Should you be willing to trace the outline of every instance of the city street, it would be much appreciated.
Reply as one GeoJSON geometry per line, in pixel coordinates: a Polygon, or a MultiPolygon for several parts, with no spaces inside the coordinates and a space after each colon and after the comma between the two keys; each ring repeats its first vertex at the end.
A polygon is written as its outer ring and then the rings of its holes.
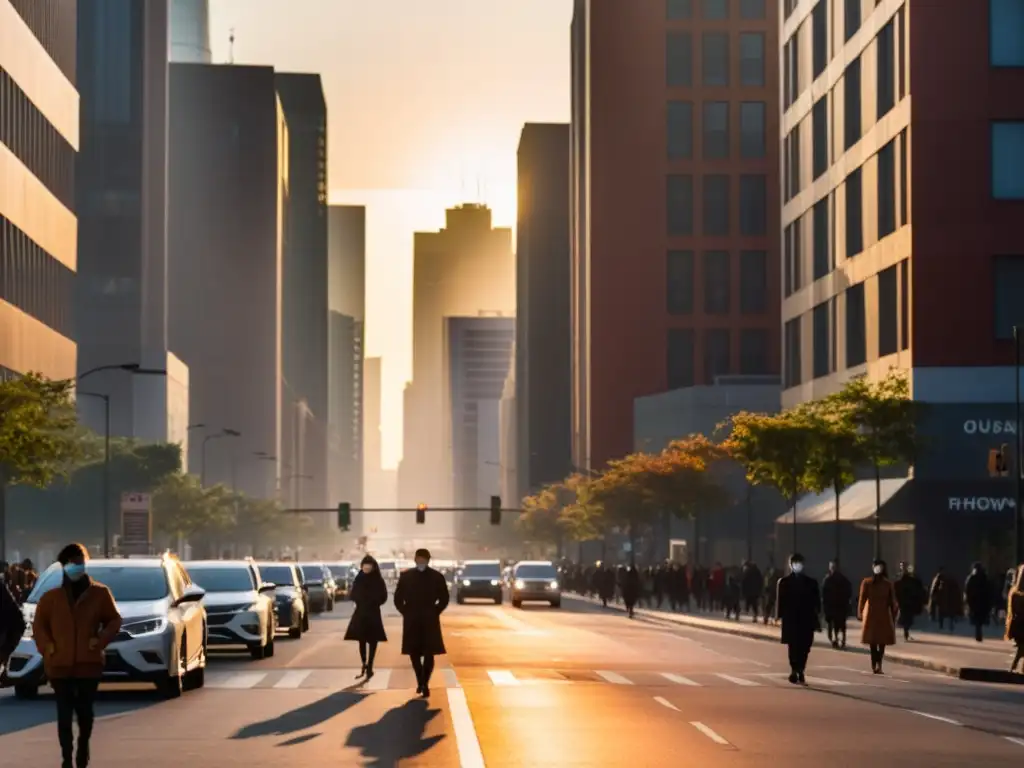
{"type": "MultiPolygon", "coordinates": [[[[618,612],[567,599],[561,610],[485,605],[452,606],[443,616],[449,655],[438,661],[429,702],[415,697],[413,676],[399,650],[400,620],[389,606],[385,621],[391,642],[380,647],[375,678],[360,686],[357,646],[342,639],[351,608],[347,603],[314,621],[312,631],[301,641],[278,640],[275,658],[250,662],[246,656],[213,658],[204,689],[166,703],[148,689],[110,688],[101,693],[93,752],[95,764],[110,768],[125,766],[237,765],[370,766],[701,766],[706,768],[798,764],[826,758],[835,765],[908,766],[1020,766],[1024,760],[1024,687],[978,684],[891,664],[883,677],[872,675],[864,656],[816,648],[811,655],[806,689],[788,684],[784,648],[778,644],[686,627],[670,627],[628,619],[618,612]]],[[[22,703],[5,690],[0,693],[0,752],[11,765],[51,765],[58,759],[52,697],[22,703]]]]}

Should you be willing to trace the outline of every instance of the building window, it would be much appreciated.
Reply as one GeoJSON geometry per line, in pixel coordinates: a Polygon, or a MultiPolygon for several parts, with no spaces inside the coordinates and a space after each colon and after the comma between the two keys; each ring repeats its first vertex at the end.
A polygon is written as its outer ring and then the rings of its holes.
{"type": "Polygon", "coordinates": [[[877,59],[877,85],[876,89],[877,119],[881,119],[885,115],[895,106],[896,79],[895,64],[896,47],[895,42],[895,20],[890,20],[880,31],[876,41],[877,59]]]}
{"type": "Polygon", "coordinates": [[[693,150],[693,103],[688,101],[669,101],[667,107],[667,146],[668,158],[672,160],[692,158],[693,150]]]}
{"type": "Polygon", "coordinates": [[[744,329],[740,331],[739,370],[740,375],[768,375],[772,369],[769,363],[769,345],[770,339],[768,331],[763,329],[744,329]]]}
{"type": "Polygon", "coordinates": [[[666,78],[668,87],[691,87],[693,80],[693,63],[692,38],[690,32],[670,31],[666,39],[666,78]]]}
{"type": "Polygon", "coordinates": [[[1024,67],[1024,2],[1020,0],[990,0],[989,5],[990,27],[990,61],[993,66],[1004,67],[1024,67]]]}
{"type": "Polygon", "coordinates": [[[674,174],[667,177],[667,222],[669,235],[693,235],[693,177],[689,175],[674,174]]]}
{"type": "Polygon", "coordinates": [[[1024,302],[1020,301],[1024,293],[1024,256],[1015,255],[1011,256],[996,256],[993,265],[993,285],[995,324],[995,338],[1002,340],[1013,339],[1013,326],[1024,329],[1024,302]]]}
{"type": "Polygon", "coordinates": [[[846,367],[851,368],[866,363],[866,316],[864,282],[849,287],[845,292],[846,306],[846,367]]]}
{"type": "Polygon", "coordinates": [[[845,182],[846,244],[846,258],[852,258],[863,251],[863,205],[862,182],[862,169],[859,168],[850,173],[845,182]]]}
{"type": "Polygon", "coordinates": [[[805,121],[801,121],[793,129],[787,137],[788,141],[787,164],[785,170],[787,193],[787,199],[791,199],[800,193],[802,188],[801,179],[801,136],[805,121]]]}
{"type": "Polygon", "coordinates": [[[766,116],[766,102],[740,102],[740,149],[741,158],[748,159],[761,158],[765,157],[766,149],[765,124],[766,116]]]}
{"type": "Polygon", "coordinates": [[[880,357],[898,352],[899,334],[898,330],[899,310],[898,299],[899,295],[897,265],[878,273],[878,353],[880,357]]]}
{"type": "Polygon", "coordinates": [[[670,315],[689,315],[693,313],[694,297],[694,251],[678,250],[672,250],[667,253],[667,310],[670,315]]]}
{"type": "Polygon", "coordinates": [[[802,219],[798,219],[786,227],[784,234],[784,251],[783,255],[785,274],[785,293],[787,297],[799,290],[802,286],[802,261],[801,238],[801,225],[802,219]]]}
{"type": "Polygon", "coordinates": [[[765,35],[761,33],[741,33],[739,37],[740,51],[740,75],[741,85],[753,87],[763,87],[765,83],[765,35]]]}
{"type": "Polygon", "coordinates": [[[704,253],[703,258],[704,308],[704,313],[715,315],[728,314],[730,310],[730,290],[731,286],[730,263],[730,255],[728,251],[709,251],[704,253]]]}
{"type": "Polygon", "coordinates": [[[702,80],[704,86],[717,87],[724,87],[729,85],[729,37],[727,33],[705,33],[702,38],[702,80]]]}
{"type": "Polygon", "coordinates": [[[896,230],[896,199],[897,195],[896,180],[896,141],[892,140],[878,152],[877,191],[878,217],[877,215],[878,239],[880,240],[896,230]]]}
{"type": "Polygon", "coordinates": [[[829,300],[814,307],[812,313],[812,378],[818,378],[829,375],[831,371],[831,350],[830,345],[831,337],[830,322],[831,310],[829,300]]]}
{"type": "Polygon", "coordinates": [[[704,235],[723,236],[729,234],[730,220],[729,214],[730,194],[730,180],[728,175],[715,174],[703,176],[703,231],[704,235]]]}
{"type": "Polygon", "coordinates": [[[692,0],[666,0],[666,17],[668,21],[683,20],[687,20],[692,18],[692,0]]]}
{"type": "Polygon", "coordinates": [[[766,18],[766,4],[765,0],[740,0],[740,18],[744,20],[762,20],[766,18]]]}
{"type": "Polygon", "coordinates": [[[905,226],[909,223],[908,210],[908,180],[907,176],[908,170],[907,155],[908,151],[906,129],[899,134],[898,139],[900,169],[899,188],[899,209],[900,213],[899,226],[905,226]]]}
{"type": "Polygon", "coordinates": [[[828,45],[828,7],[830,0],[819,0],[812,11],[812,40],[813,78],[820,76],[826,68],[829,60],[828,45]]]}
{"type": "Polygon", "coordinates": [[[862,127],[861,104],[861,60],[858,56],[847,68],[844,74],[844,148],[849,149],[860,140],[862,127]]]}
{"type": "Polygon", "coordinates": [[[826,95],[815,103],[812,109],[812,164],[813,178],[816,180],[828,170],[829,161],[828,124],[827,114],[828,96],[826,95]]]}
{"type": "Polygon", "coordinates": [[[704,102],[703,107],[703,158],[708,159],[723,159],[728,157],[730,140],[729,131],[729,102],[704,102]]]}
{"type": "Polygon", "coordinates": [[[992,152],[992,194],[995,199],[1004,200],[1024,200],[1024,122],[993,122],[991,130],[992,152]]]}
{"type": "MultiPolygon", "coordinates": [[[[0,214],[0,298],[70,340],[74,340],[73,315],[77,277],[75,273],[43,249],[26,233],[4,216],[0,214]]],[[[104,281],[107,291],[111,282],[119,286],[128,281],[123,278],[104,281]]]]}
{"type": "Polygon", "coordinates": [[[812,218],[813,264],[813,279],[817,280],[829,274],[832,268],[832,261],[829,246],[830,241],[829,234],[829,221],[828,208],[829,198],[825,197],[817,202],[813,208],[812,218]]]}
{"type": "Polygon", "coordinates": [[[667,378],[668,390],[694,386],[695,381],[694,368],[694,331],[690,329],[683,329],[673,328],[668,330],[667,345],[667,378]]]}
{"type": "Polygon", "coordinates": [[[746,236],[766,235],[767,221],[767,178],[763,175],[741,175],[740,180],[740,234],[746,236]]]}
{"type": "Polygon", "coordinates": [[[784,327],[784,387],[788,388],[800,385],[802,381],[801,336],[801,318],[797,317],[787,322],[784,327]]]}
{"type": "Polygon", "coordinates": [[[745,315],[755,315],[767,312],[768,281],[767,256],[766,251],[741,251],[740,256],[740,305],[741,313],[745,315]]]}
{"type": "Polygon", "coordinates": [[[728,329],[711,329],[704,332],[704,365],[705,383],[710,385],[714,384],[717,377],[729,375],[730,371],[730,333],[728,329]]]}
{"type": "Polygon", "coordinates": [[[783,84],[784,108],[788,108],[799,97],[801,90],[799,43],[799,35],[795,34],[783,48],[782,64],[783,70],[783,84]]]}
{"type": "Polygon", "coordinates": [[[729,18],[729,0],[702,0],[702,18],[706,20],[725,20],[729,18]]]}
{"type": "Polygon", "coordinates": [[[848,42],[861,26],[861,21],[862,17],[861,10],[861,0],[843,0],[844,4],[844,39],[848,42]]]}
{"type": "Polygon", "coordinates": [[[901,350],[907,350],[910,346],[910,324],[909,301],[909,259],[904,259],[899,263],[900,271],[900,303],[899,307],[900,315],[901,350]]]}

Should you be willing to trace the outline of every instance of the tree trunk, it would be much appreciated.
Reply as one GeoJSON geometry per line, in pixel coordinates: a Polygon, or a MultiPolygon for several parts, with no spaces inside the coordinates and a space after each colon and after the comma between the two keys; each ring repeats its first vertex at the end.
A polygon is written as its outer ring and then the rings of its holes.
{"type": "Polygon", "coordinates": [[[874,542],[875,558],[881,558],[881,521],[880,516],[881,512],[880,471],[878,464],[876,463],[874,468],[875,472],[876,494],[876,507],[875,530],[874,542]]]}
{"type": "Polygon", "coordinates": [[[793,518],[792,523],[792,552],[796,554],[797,550],[797,497],[793,496],[791,503],[791,506],[793,518]]]}
{"type": "Polygon", "coordinates": [[[841,544],[841,529],[840,506],[840,497],[841,489],[839,483],[835,483],[833,488],[835,497],[835,559],[837,563],[840,562],[841,544]]]}

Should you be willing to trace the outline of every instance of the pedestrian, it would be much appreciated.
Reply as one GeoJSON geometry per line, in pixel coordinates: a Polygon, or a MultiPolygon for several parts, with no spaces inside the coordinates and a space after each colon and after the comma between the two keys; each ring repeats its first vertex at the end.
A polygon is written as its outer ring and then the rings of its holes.
{"type": "Polygon", "coordinates": [[[983,641],[983,628],[988,625],[991,613],[992,603],[992,587],[984,568],[980,562],[975,562],[964,586],[964,600],[967,606],[970,621],[975,631],[975,639],[979,643],[983,641]]]}
{"type": "Polygon", "coordinates": [[[795,684],[805,684],[805,673],[807,662],[816,632],[820,631],[819,615],[821,608],[820,591],[816,581],[804,573],[804,557],[795,552],[790,558],[790,573],[778,580],[776,605],[778,619],[781,623],[781,642],[787,646],[791,671],[789,682],[795,684]]]}
{"type": "Polygon", "coordinates": [[[752,619],[755,624],[758,620],[760,598],[764,587],[764,577],[754,561],[746,560],[742,566],[741,585],[746,611],[752,614],[752,619]]]}
{"type": "Polygon", "coordinates": [[[620,584],[622,596],[627,612],[629,618],[634,618],[634,610],[640,595],[640,576],[635,566],[631,564],[623,570],[620,584]]]}
{"type": "Polygon", "coordinates": [[[378,643],[388,641],[382,619],[381,608],[387,601],[387,587],[377,562],[371,555],[367,555],[361,560],[360,569],[353,582],[350,591],[350,599],[355,608],[346,631],[344,640],[357,641],[362,665],[360,676],[365,676],[367,681],[374,676],[373,667],[378,643]]]}
{"type": "Polygon", "coordinates": [[[901,563],[899,576],[894,585],[899,612],[899,624],[903,631],[905,641],[911,641],[910,633],[916,617],[923,612],[927,596],[923,583],[915,574],[913,565],[906,563],[901,563]]]}
{"type": "Polygon", "coordinates": [[[58,562],[63,568],[63,577],[61,585],[47,591],[39,599],[33,624],[34,639],[43,659],[46,676],[54,691],[57,708],[58,732],[64,768],[71,768],[73,753],[73,718],[77,717],[79,734],[75,765],[84,768],[89,764],[89,746],[94,720],[94,699],[104,664],[104,650],[120,631],[121,619],[111,593],[107,587],[90,579],[87,572],[88,553],[80,543],[66,545],[58,554],[58,562]]]}
{"type": "Polygon", "coordinates": [[[884,560],[876,559],[872,565],[873,575],[864,579],[860,586],[858,604],[858,616],[862,622],[862,643],[869,646],[872,670],[876,674],[882,674],[882,665],[886,646],[895,644],[895,622],[898,609],[894,586],[887,576],[887,568],[884,560]]]}
{"type": "Polygon", "coordinates": [[[434,657],[446,653],[441,627],[440,616],[449,604],[449,593],[446,581],[441,573],[429,567],[430,554],[427,549],[422,548],[415,551],[415,568],[402,572],[394,594],[394,604],[403,617],[402,654],[409,656],[417,681],[417,693],[424,697],[430,696],[429,683],[434,667],[434,657]]]}
{"type": "Polygon", "coordinates": [[[822,583],[822,595],[823,611],[826,622],[828,638],[834,649],[845,649],[847,637],[847,621],[850,611],[852,599],[852,585],[847,577],[842,573],[838,558],[830,562],[829,571],[822,583]]]}
{"type": "Polygon", "coordinates": [[[1011,664],[1010,672],[1016,672],[1019,663],[1024,656],[1024,564],[1017,568],[1014,585],[1010,591],[1008,597],[1006,625],[1006,639],[1015,643],[1016,647],[1015,654],[1011,664]]]}
{"type": "Polygon", "coordinates": [[[0,677],[2,677],[7,662],[23,636],[26,627],[22,612],[2,575],[0,575],[0,677]]]}

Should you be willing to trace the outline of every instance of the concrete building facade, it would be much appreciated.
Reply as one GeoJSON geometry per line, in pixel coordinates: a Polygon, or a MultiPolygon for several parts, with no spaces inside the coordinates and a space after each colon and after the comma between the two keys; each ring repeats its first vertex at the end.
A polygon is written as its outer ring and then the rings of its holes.
{"type": "Polygon", "coordinates": [[[263,497],[280,487],[283,384],[281,356],[283,239],[288,208],[288,135],[272,68],[175,64],[171,65],[170,196],[170,308],[172,345],[190,369],[190,419],[206,427],[192,434],[188,465],[193,474],[202,473],[203,439],[226,428],[241,432],[240,437],[211,441],[206,452],[206,482],[222,482],[255,497],[263,497]]]}
{"type": "Polygon", "coordinates": [[[570,198],[569,183],[570,130],[567,124],[526,124],[522,129],[518,151],[518,195],[516,245],[516,344],[515,377],[516,443],[515,457],[516,481],[507,498],[510,505],[547,483],[560,481],[572,471],[571,308],[570,198]]]}
{"type": "Polygon", "coordinates": [[[33,371],[58,379],[74,378],[76,371],[75,296],[78,262],[75,180],[76,155],[79,148],[79,97],[76,87],[76,2],[65,0],[41,2],[0,0],[0,223],[0,376],[7,377],[33,371]]]}
{"type": "Polygon", "coordinates": [[[778,21],[776,0],[719,0],[619,3],[577,0],[572,27],[572,212],[573,464],[594,469],[632,449],[634,399],[671,389],[712,384],[720,376],[778,373],[779,259],[778,186],[778,21]]]}
{"type": "Polygon", "coordinates": [[[170,61],[181,63],[211,63],[209,16],[209,0],[170,0],[170,61]]]}

